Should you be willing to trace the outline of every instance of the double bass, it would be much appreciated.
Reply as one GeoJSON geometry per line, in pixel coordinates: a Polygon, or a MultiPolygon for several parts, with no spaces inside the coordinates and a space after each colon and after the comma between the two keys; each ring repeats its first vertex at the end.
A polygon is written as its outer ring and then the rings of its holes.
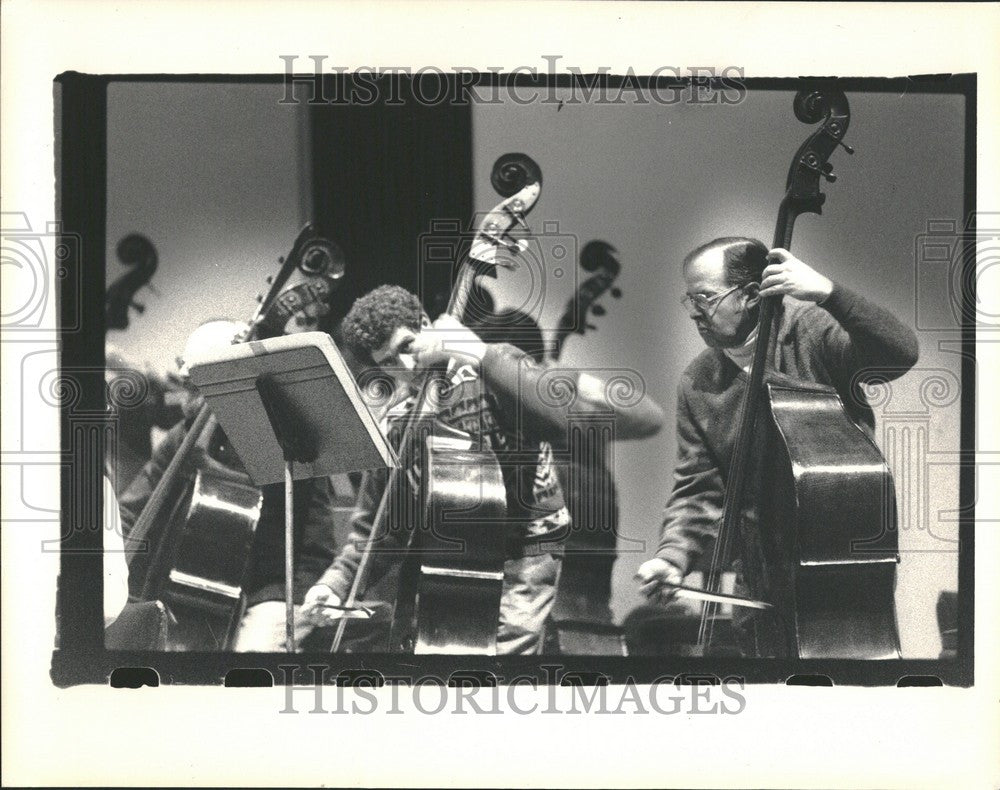
{"type": "MultiPolygon", "coordinates": [[[[499,462],[491,449],[474,449],[468,435],[435,421],[441,393],[447,391],[449,371],[431,369],[424,377],[415,406],[407,418],[398,447],[400,466],[391,470],[344,608],[350,610],[363,590],[372,550],[394,522],[412,522],[389,633],[389,651],[421,654],[495,654],[505,555],[507,493],[499,462]],[[408,490],[413,484],[409,469],[419,467],[419,493],[408,490]],[[405,511],[415,492],[417,513],[405,511]]],[[[506,154],[495,161],[490,180],[503,200],[484,216],[458,271],[446,312],[460,321],[464,319],[477,276],[495,276],[496,266],[510,266],[506,253],[517,254],[525,244],[509,237],[515,227],[527,227],[524,218],[541,196],[541,172],[534,160],[523,154],[506,154]]],[[[330,651],[338,652],[347,620],[341,619],[330,651]]]]}
{"type": "MultiPolygon", "coordinates": [[[[244,585],[250,562],[250,553],[263,502],[262,494],[246,473],[215,460],[207,453],[218,423],[206,404],[201,404],[182,441],[128,535],[133,601],[162,601],[174,617],[168,632],[167,650],[226,650],[232,642],[245,602],[244,585]],[[136,563],[139,556],[149,556],[149,563],[136,563]],[[200,456],[196,464],[191,462],[196,453],[200,456]]],[[[270,289],[262,296],[245,332],[231,340],[235,343],[281,334],[294,315],[308,305],[327,300],[345,271],[345,258],[338,245],[320,236],[312,224],[305,225],[276,276],[268,278],[270,289]]]]}
{"type": "MultiPolygon", "coordinates": [[[[830,387],[791,379],[771,369],[768,361],[774,358],[774,320],[780,297],[762,297],[753,360],[743,396],[736,442],[726,482],[723,515],[704,588],[710,593],[719,592],[720,577],[731,559],[729,551],[738,530],[755,528],[774,556],[768,602],[746,601],[752,608],[772,607],[789,656],[807,658],[888,659],[901,657],[893,594],[898,560],[895,501],[891,472],[874,442],[849,416],[836,392],[830,387]],[[744,519],[757,520],[748,527],[744,519]]],[[[802,123],[823,123],[798,149],[791,164],[771,246],[790,249],[795,218],[805,213],[820,214],[825,200],[819,181],[835,181],[829,158],[838,147],[854,153],[844,142],[850,119],[848,100],[834,85],[797,93],[793,112],[802,123]]],[[[718,602],[703,605],[698,642],[704,652],[710,647],[718,602]]]]}

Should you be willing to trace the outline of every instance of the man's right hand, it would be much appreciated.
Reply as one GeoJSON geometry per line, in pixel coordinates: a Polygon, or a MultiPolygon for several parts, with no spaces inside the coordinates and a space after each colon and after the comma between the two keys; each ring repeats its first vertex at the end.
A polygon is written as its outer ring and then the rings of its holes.
{"type": "Polygon", "coordinates": [[[320,627],[332,625],[337,622],[341,616],[340,610],[326,607],[331,606],[342,606],[341,598],[336,595],[330,587],[324,584],[316,584],[306,592],[301,612],[315,625],[320,627]]]}
{"type": "Polygon", "coordinates": [[[659,558],[653,558],[643,563],[639,568],[635,577],[640,585],[640,591],[650,600],[665,603],[674,597],[675,592],[670,585],[680,585],[683,581],[683,574],[679,568],[666,560],[659,558]]]}

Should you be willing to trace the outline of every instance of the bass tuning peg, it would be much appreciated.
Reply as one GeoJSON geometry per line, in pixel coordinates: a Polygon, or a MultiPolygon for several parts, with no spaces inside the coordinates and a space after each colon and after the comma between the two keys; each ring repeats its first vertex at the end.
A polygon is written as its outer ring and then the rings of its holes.
{"type": "Polygon", "coordinates": [[[829,182],[834,182],[837,180],[837,176],[832,172],[833,166],[831,163],[827,162],[823,163],[822,166],[818,166],[814,163],[807,163],[804,165],[807,169],[817,174],[829,182]]]}
{"type": "Polygon", "coordinates": [[[523,211],[523,206],[518,200],[516,203],[506,207],[507,212],[519,226],[528,231],[530,230],[527,225],[523,211]]]}

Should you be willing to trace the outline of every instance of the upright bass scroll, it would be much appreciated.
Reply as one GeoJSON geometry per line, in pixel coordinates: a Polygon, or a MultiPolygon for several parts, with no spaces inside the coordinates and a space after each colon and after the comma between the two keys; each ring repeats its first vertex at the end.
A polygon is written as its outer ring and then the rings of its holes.
{"type": "Polygon", "coordinates": [[[106,329],[126,330],[129,325],[129,308],[133,309],[142,314],[146,307],[134,299],[137,292],[146,285],[152,288],[151,281],[158,267],[158,255],[155,247],[147,237],[138,233],[131,233],[120,240],[116,249],[117,256],[121,262],[131,268],[108,286],[105,298],[105,323],[106,329]]]}

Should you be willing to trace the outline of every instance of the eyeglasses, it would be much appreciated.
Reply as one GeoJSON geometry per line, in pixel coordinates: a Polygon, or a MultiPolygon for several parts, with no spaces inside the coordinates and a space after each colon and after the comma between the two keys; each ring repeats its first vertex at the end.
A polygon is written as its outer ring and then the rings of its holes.
{"type": "Polygon", "coordinates": [[[681,298],[680,303],[684,306],[692,305],[701,312],[707,314],[710,309],[716,308],[726,296],[735,291],[740,290],[743,286],[737,285],[721,293],[710,296],[701,293],[691,294],[686,294],[681,298]]]}

